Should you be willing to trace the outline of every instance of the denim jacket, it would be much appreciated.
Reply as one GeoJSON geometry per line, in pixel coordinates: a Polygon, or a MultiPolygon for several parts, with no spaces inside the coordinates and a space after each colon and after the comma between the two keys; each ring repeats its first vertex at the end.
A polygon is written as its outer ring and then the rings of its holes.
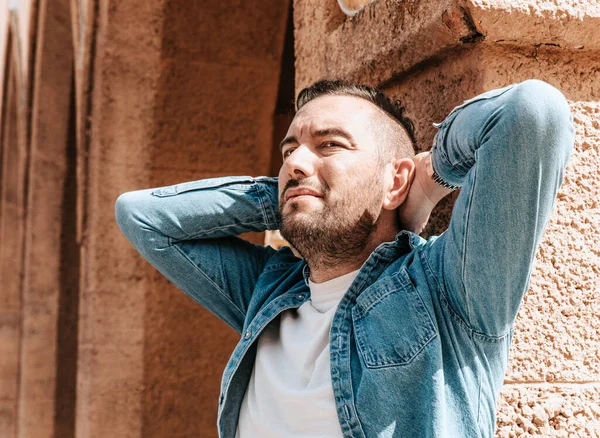
{"type": "MultiPolygon", "coordinates": [[[[448,183],[462,186],[447,231],[427,240],[407,231],[400,232],[393,241],[380,244],[364,264],[353,283],[338,305],[330,331],[331,377],[338,419],[345,437],[492,437],[495,429],[495,409],[505,373],[516,314],[529,283],[535,253],[551,211],[574,140],[573,120],[566,100],[558,90],[541,81],[531,80],[483,93],[455,108],[438,127],[431,156],[435,171],[448,183]]],[[[126,193],[116,200],[116,218],[123,232],[142,255],[179,288],[242,335],[223,373],[218,412],[219,437],[234,438],[240,408],[255,361],[257,340],[267,325],[285,310],[296,308],[310,298],[308,266],[286,247],[278,250],[249,243],[235,236],[243,232],[278,229],[279,224],[277,179],[242,177],[215,178],[126,193]]]]}

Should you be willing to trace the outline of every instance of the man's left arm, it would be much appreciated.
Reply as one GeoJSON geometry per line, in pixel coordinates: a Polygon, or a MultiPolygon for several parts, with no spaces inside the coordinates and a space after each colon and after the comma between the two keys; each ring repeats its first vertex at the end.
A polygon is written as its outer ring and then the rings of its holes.
{"type": "MultiPolygon", "coordinates": [[[[439,126],[430,157],[421,160],[413,186],[429,167],[429,174],[434,170],[445,183],[462,187],[454,207],[449,227],[430,247],[427,254],[428,261],[452,307],[473,330],[492,336],[502,336],[511,330],[521,301],[528,287],[535,254],[552,209],[574,141],[573,119],[566,100],[559,90],[541,81],[531,80],[479,95],[454,109],[439,126]]],[[[428,178],[420,191],[434,193],[430,196],[440,198],[450,192],[428,178]]]]}

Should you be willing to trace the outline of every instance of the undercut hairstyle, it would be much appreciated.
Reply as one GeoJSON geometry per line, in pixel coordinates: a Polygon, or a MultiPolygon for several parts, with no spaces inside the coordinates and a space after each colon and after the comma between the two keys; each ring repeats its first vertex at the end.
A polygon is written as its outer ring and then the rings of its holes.
{"type": "Polygon", "coordinates": [[[378,89],[366,85],[354,84],[341,80],[321,80],[300,91],[297,97],[295,106],[297,111],[312,100],[322,96],[331,95],[354,96],[368,101],[376,106],[388,116],[379,118],[379,128],[382,128],[386,138],[382,142],[384,158],[413,157],[418,148],[414,130],[414,125],[411,119],[405,115],[405,109],[398,99],[394,101],[378,89]],[[405,141],[407,136],[409,141],[405,141]]]}

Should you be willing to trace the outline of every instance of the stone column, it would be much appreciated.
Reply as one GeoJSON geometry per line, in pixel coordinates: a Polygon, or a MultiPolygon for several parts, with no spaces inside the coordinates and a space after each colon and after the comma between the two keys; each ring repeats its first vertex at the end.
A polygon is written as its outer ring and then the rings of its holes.
{"type": "Polygon", "coordinates": [[[23,214],[23,208],[18,201],[17,189],[11,186],[23,186],[22,175],[10,168],[8,162],[18,163],[20,154],[16,129],[18,92],[15,82],[15,70],[12,64],[6,71],[6,103],[4,109],[2,129],[2,147],[0,198],[0,236],[2,243],[0,250],[0,280],[2,287],[0,294],[0,361],[0,433],[11,438],[16,432],[16,421],[18,398],[18,375],[20,359],[20,322],[21,312],[20,279],[21,267],[18,259],[14,261],[13,257],[21,255],[21,246],[19,237],[22,237],[22,225],[18,220],[23,214]]]}
{"type": "MultiPolygon", "coordinates": [[[[76,436],[87,437],[117,437],[216,436],[216,414],[221,373],[239,336],[165,280],[138,255],[120,232],[114,220],[114,202],[121,192],[221,175],[269,173],[274,111],[289,2],[276,0],[252,2],[214,0],[199,2],[151,0],[133,2],[99,1],[95,17],[88,20],[86,13],[76,27],[80,29],[77,53],[89,53],[89,71],[78,71],[78,129],[82,172],[78,181],[81,201],[79,220],[82,247],[76,436]]],[[[83,1],[76,6],[89,12],[83,1]]]]}
{"type": "Polygon", "coordinates": [[[19,437],[49,438],[57,436],[72,437],[74,428],[75,378],[77,334],[76,330],[78,266],[78,248],[75,242],[75,213],[74,196],[75,160],[74,139],[69,139],[73,93],[72,81],[73,61],[72,33],[70,26],[70,8],[68,0],[50,1],[41,0],[38,7],[37,29],[32,38],[35,43],[31,120],[30,156],[28,173],[27,214],[24,220],[26,226],[23,287],[22,292],[22,329],[18,424],[19,437]]]}
{"type": "Polygon", "coordinates": [[[23,246],[25,231],[26,198],[25,194],[27,167],[27,86],[19,52],[19,30],[15,12],[0,17],[8,20],[4,22],[7,28],[8,38],[3,40],[5,47],[3,92],[4,104],[2,110],[0,157],[0,436],[13,437],[17,434],[17,418],[21,354],[20,356],[22,298],[21,293],[23,274],[23,246]]]}
{"type": "MultiPolygon", "coordinates": [[[[382,87],[406,106],[408,114],[414,121],[421,151],[430,149],[435,132],[431,122],[440,122],[453,107],[483,91],[532,78],[544,80],[560,89],[570,102],[577,129],[576,145],[548,227],[536,259],[530,287],[518,316],[509,365],[498,411],[498,437],[509,437],[524,433],[547,436],[597,436],[600,432],[600,308],[599,304],[600,280],[600,126],[600,7],[595,3],[489,0],[423,0],[419,1],[375,0],[351,18],[341,14],[336,1],[295,0],[297,89],[323,77],[339,77],[382,87]]],[[[426,234],[438,234],[446,227],[453,198],[439,207],[426,234]]]]}

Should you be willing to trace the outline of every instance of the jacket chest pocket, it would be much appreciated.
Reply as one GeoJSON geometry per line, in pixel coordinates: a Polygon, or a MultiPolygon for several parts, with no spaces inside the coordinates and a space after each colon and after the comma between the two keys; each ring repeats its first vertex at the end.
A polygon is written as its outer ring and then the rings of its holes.
{"type": "Polygon", "coordinates": [[[421,297],[415,288],[407,272],[404,268],[399,273],[381,280],[366,290],[358,297],[357,302],[352,311],[353,325],[358,349],[368,368],[377,368],[407,365],[437,336],[436,327],[421,297]]]}

